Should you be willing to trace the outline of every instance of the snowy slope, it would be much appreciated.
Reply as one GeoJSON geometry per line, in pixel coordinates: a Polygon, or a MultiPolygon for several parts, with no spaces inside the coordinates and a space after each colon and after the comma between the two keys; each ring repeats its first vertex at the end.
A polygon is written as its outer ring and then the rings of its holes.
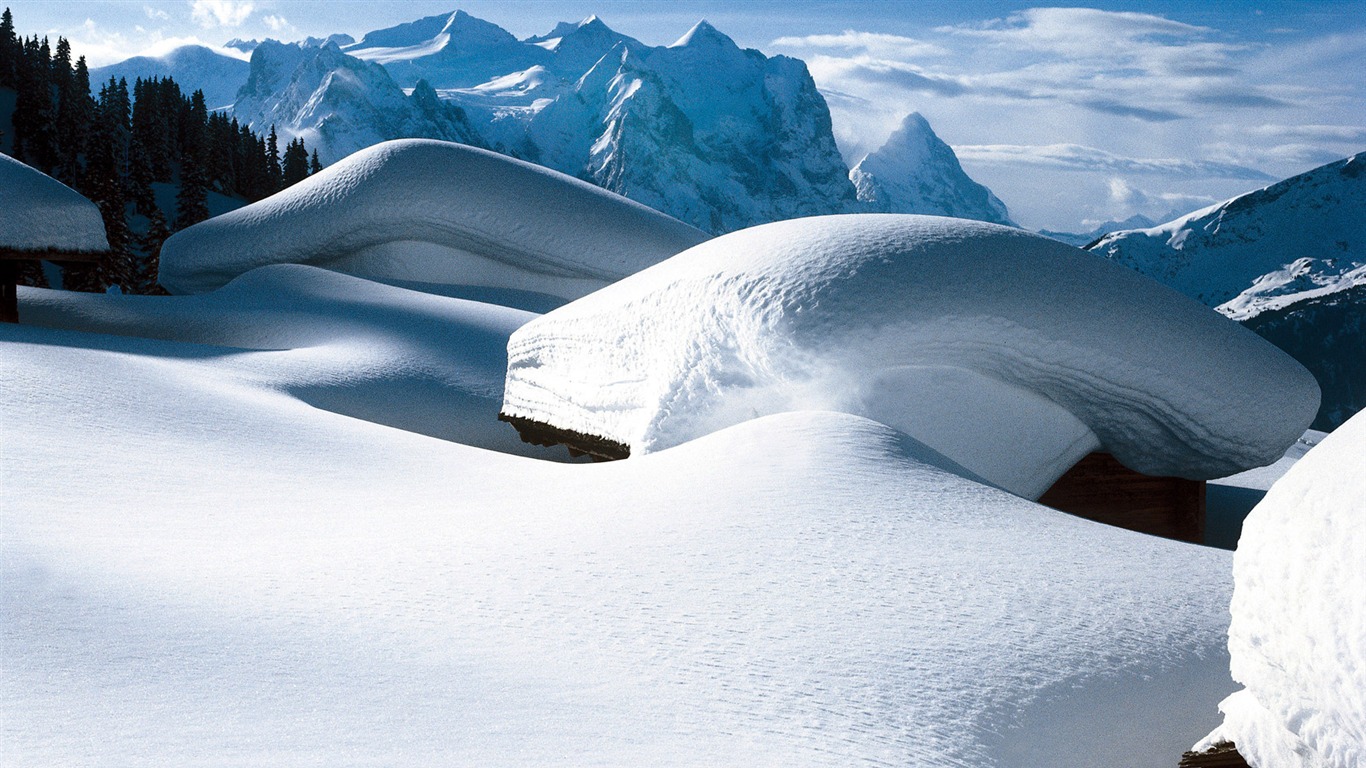
{"type": "Polygon", "coordinates": [[[236,118],[263,134],[274,126],[286,140],[297,136],[316,149],[328,165],[358,150],[386,140],[401,138],[431,138],[477,144],[482,143],[461,109],[441,102],[429,86],[420,82],[407,96],[381,66],[346,55],[333,43],[313,48],[267,40],[253,50],[249,76],[233,108],[236,118]]]}
{"type": "Polygon", "coordinates": [[[45,251],[51,249],[71,251],[107,251],[109,247],[101,214],[94,203],[55,179],[7,155],[0,154],[0,249],[24,251],[45,251]]]}
{"type": "Polygon", "coordinates": [[[533,450],[495,420],[501,400],[506,336],[535,315],[516,309],[410,291],[307,266],[277,265],[254,270],[215,292],[179,297],[115,296],[33,289],[22,297],[25,324],[181,342],[192,357],[214,358],[216,369],[227,378],[266,386],[322,409],[418,433],[508,453],[528,454],[533,450]]]}
{"type": "Polygon", "coordinates": [[[865,214],[778,222],[722,236],[541,317],[518,330],[511,339],[503,414],[623,444],[632,454],[671,447],[757,415],[794,410],[828,409],[860,414],[899,429],[989,482],[1033,499],[1085,454],[1102,446],[1131,468],[1148,474],[1211,478],[1272,462],[1303,433],[1318,406],[1318,391],[1310,374],[1268,343],[1189,299],[1117,265],[1044,237],[996,225],[937,217],[865,214]]]}
{"type": "Polygon", "coordinates": [[[191,293],[213,289],[256,267],[282,263],[311,264],[372,279],[513,289],[573,299],[653,264],[706,239],[707,235],[671,218],[576,179],[494,153],[453,143],[414,139],[383,143],[363,150],[269,198],[178,232],[165,242],[161,253],[159,283],[172,292],[191,293]]]}
{"type": "Polygon", "coordinates": [[[1327,165],[1149,229],[1115,232],[1098,241],[1091,250],[1154,278],[1239,319],[1245,319],[1280,302],[1282,296],[1318,289],[1341,290],[1366,280],[1362,271],[1366,258],[1366,153],[1327,165]]]}
{"type": "MultiPolygon", "coordinates": [[[[402,377],[431,354],[480,379],[499,369],[461,336],[480,324],[491,338],[508,330],[497,309],[419,296],[301,267],[277,267],[250,275],[223,294],[220,318],[159,340],[25,326],[1,327],[0,432],[26,435],[23,453],[0,462],[6,505],[0,548],[5,674],[0,677],[0,761],[7,765],[713,765],[1094,766],[1162,766],[1217,722],[1214,703],[1232,689],[1222,648],[1229,555],[1068,517],[933,468],[917,446],[880,425],[848,415],[803,412],[756,420],[677,449],[613,465],[572,467],[490,452],[320,410],[296,394],[304,383],[344,390],[366,369],[347,360],[363,349],[380,356],[369,378],[402,377]],[[332,342],[273,353],[220,345],[237,340],[301,343],[322,330],[332,342]],[[231,292],[252,302],[230,316],[231,292]]],[[[213,299],[91,296],[57,308],[65,325],[171,335],[213,299]]],[[[387,409],[399,414],[412,400],[395,389],[387,409]]],[[[47,301],[52,292],[21,289],[21,302],[47,301]]]]}
{"type": "Polygon", "coordinates": [[[1209,740],[1232,740],[1253,765],[1292,768],[1355,768],[1366,763],[1366,592],[1366,571],[1361,560],[1366,542],[1366,417],[1358,415],[1328,436],[1278,481],[1248,518],[1234,560],[1233,618],[1229,633],[1233,677],[1246,687],[1220,705],[1227,719],[1209,740]]]}
{"type": "Polygon", "coordinates": [[[206,104],[210,110],[229,108],[234,104],[238,91],[247,80],[250,67],[244,54],[240,57],[227,54],[237,54],[237,50],[221,51],[198,45],[186,45],[174,49],[164,55],[152,57],[144,56],[134,57],[112,65],[92,69],[90,73],[91,87],[96,89],[112,77],[126,79],[130,85],[138,78],[147,79],[169,77],[175,80],[186,95],[196,90],[204,91],[206,104]]]}
{"type": "Polygon", "coordinates": [[[988,189],[972,180],[963,170],[951,148],[936,136],[925,118],[917,112],[911,112],[878,150],[865,156],[849,173],[860,201],[866,203],[867,212],[929,214],[986,221],[1013,226],[1005,205],[988,189]]]}

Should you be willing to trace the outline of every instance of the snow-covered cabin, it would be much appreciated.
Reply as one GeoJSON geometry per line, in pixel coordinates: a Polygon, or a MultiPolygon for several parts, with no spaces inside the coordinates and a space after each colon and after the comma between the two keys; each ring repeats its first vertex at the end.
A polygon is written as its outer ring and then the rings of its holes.
{"type": "Polygon", "coordinates": [[[0,321],[17,323],[17,280],[19,263],[24,260],[71,261],[91,261],[109,249],[101,213],[94,203],[55,179],[13,158],[0,154],[0,321]]]}
{"type": "Polygon", "coordinates": [[[1048,238],[987,223],[927,216],[853,215],[808,218],[767,224],[716,238],[530,322],[511,336],[502,415],[530,442],[563,444],[606,459],[660,450],[757,416],[792,410],[842,410],[887,424],[942,455],[960,473],[1035,500],[1090,453],[1108,452],[1123,481],[1136,487],[1159,477],[1187,478],[1198,505],[1200,481],[1272,462],[1301,435],[1318,407],[1318,387],[1308,372],[1276,348],[1209,309],[1137,273],[1048,238]]]}

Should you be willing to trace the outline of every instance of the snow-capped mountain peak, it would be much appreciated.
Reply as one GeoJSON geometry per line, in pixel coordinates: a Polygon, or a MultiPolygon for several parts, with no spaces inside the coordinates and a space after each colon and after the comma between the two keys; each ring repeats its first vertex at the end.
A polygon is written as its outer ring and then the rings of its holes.
{"type": "Polygon", "coordinates": [[[704,19],[699,21],[682,36],[667,47],[672,48],[701,47],[705,46],[720,47],[731,47],[738,48],[732,39],[718,30],[704,19]]]}
{"type": "Polygon", "coordinates": [[[990,190],[974,181],[964,172],[952,149],[936,135],[925,118],[916,111],[908,114],[882,147],[864,157],[850,172],[859,200],[874,211],[946,215],[1012,225],[1006,207],[990,190]]]}

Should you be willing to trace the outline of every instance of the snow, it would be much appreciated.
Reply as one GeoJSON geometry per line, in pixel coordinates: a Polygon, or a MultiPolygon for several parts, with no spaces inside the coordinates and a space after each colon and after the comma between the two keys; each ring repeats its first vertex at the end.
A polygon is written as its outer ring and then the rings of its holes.
{"type": "Polygon", "coordinates": [[[1241,321],[1296,300],[1295,294],[1316,289],[1345,290],[1364,281],[1361,270],[1366,267],[1366,219],[1359,214],[1366,206],[1366,154],[1358,154],[1195,212],[1156,227],[1111,233],[1090,249],[1151,276],[1241,321]]]}
{"type": "Polygon", "coordinates": [[[390,383],[375,411],[393,422],[412,409],[416,422],[440,413],[418,387],[429,365],[449,373],[451,403],[502,375],[501,346],[524,315],[485,304],[424,295],[302,265],[260,268],[214,293],[188,297],[78,296],[21,287],[25,316],[48,326],[1,326],[0,433],[25,435],[22,453],[6,440],[0,478],[6,496],[0,567],[5,675],[0,676],[0,763],[18,765],[280,765],[737,764],[961,766],[1162,766],[1217,722],[1214,704],[1231,690],[1223,644],[1230,555],[1075,519],[938,469],[939,457],[890,428],[855,416],[819,411],[755,419],[671,450],[602,466],[554,464],[427,436],[317,404],[308,389],[345,394],[368,381],[390,383]]]}
{"type": "Polygon", "coordinates": [[[160,284],[176,294],[209,291],[256,267],[274,263],[310,264],[372,279],[517,289],[573,299],[646,267],[706,239],[706,235],[682,223],[589,184],[540,167],[467,146],[428,140],[404,140],[383,143],[362,151],[269,198],[186,229],[166,241],[161,254],[160,284]]]}
{"type": "Polygon", "coordinates": [[[0,249],[23,251],[40,251],[53,250],[90,252],[107,251],[109,247],[100,211],[95,204],[55,179],[9,156],[0,154],[0,249]]]}
{"type": "Polygon", "coordinates": [[[1245,687],[1220,705],[1226,721],[1207,741],[1232,740],[1252,765],[1282,768],[1355,768],[1366,763],[1366,578],[1362,557],[1366,542],[1366,418],[1358,414],[1325,438],[1279,480],[1247,519],[1234,561],[1234,588],[1229,644],[1233,677],[1245,687]]]}
{"type": "Polygon", "coordinates": [[[935,217],[867,214],[778,222],[722,236],[528,323],[511,336],[503,413],[623,443],[636,455],[665,449],[759,415],[796,410],[827,409],[858,414],[898,429],[988,482],[1027,497],[1036,497],[1083,455],[1102,447],[1139,472],[1206,479],[1273,462],[1303,433],[1318,406],[1318,389],[1309,373],[1273,346],[1203,306],[1117,265],[1041,236],[991,224],[935,217]]]}
{"type": "Polygon", "coordinates": [[[865,204],[867,212],[928,214],[980,220],[1013,226],[1005,205],[988,189],[972,180],[963,170],[951,148],[934,133],[926,119],[916,111],[905,117],[901,125],[876,152],[866,155],[850,172],[849,176],[855,187],[859,201],[865,204]]]}

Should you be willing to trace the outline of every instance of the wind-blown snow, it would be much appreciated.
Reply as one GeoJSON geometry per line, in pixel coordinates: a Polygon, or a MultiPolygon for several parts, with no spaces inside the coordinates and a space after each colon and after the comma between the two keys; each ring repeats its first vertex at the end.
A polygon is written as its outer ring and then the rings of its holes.
{"type": "MultiPolygon", "coordinates": [[[[431,354],[481,380],[502,372],[499,359],[468,347],[470,323],[486,323],[488,340],[508,332],[512,314],[293,265],[256,271],[216,294],[197,297],[78,297],[21,288],[27,315],[81,329],[158,333],[162,340],[26,326],[0,327],[0,433],[25,435],[21,454],[4,443],[5,534],[0,540],[5,675],[0,675],[0,763],[8,765],[712,765],[1091,766],[1161,766],[1215,723],[1214,703],[1231,690],[1223,648],[1229,555],[1075,519],[933,468],[934,454],[882,425],[841,413],[792,413],[752,421],[679,448],[611,465],[567,467],[451,443],[312,407],[296,393],[302,382],[348,387],[347,358],[368,347],[380,362],[369,375],[402,377],[431,354]],[[335,362],[308,370],[308,352],[335,362]]],[[[393,414],[411,401],[390,398],[393,414]]]]}
{"type": "Polygon", "coordinates": [[[1318,406],[1318,389],[1309,373],[1273,346],[1203,306],[1129,270],[1041,236],[985,223],[925,216],[852,215],[780,222],[722,236],[531,322],[512,335],[503,413],[623,443],[636,454],[674,446],[760,414],[826,408],[864,415],[908,434],[983,478],[1020,495],[1036,497],[1083,455],[1101,446],[1133,469],[1155,475],[1211,478],[1272,462],[1303,433],[1318,406]]]}
{"type": "Polygon", "coordinates": [[[676,220],[594,186],[547,169],[463,145],[427,140],[402,140],[368,148],[267,199],[201,223],[174,235],[162,248],[159,280],[171,292],[190,293],[210,290],[255,267],[276,263],[311,264],[354,275],[384,280],[510,288],[574,299],[705,240],[707,235],[676,220]]]}
{"type": "Polygon", "coordinates": [[[1252,765],[1282,768],[1357,768],[1366,763],[1366,544],[1366,416],[1355,416],[1329,435],[1276,482],[1247,519],[1234,558],[1234,590],[1229,641],[1233,677],[1246,687],[1221,704],[1226,722],[1205,741],[1232,740],[1252,765]]]}
{"type": "Polygon", "coordinates": [[[54,249],[69,251],[105,251],[109,248],[100,211],[94,203],[55,179],[9,156],[0,154],[0,249],[27,251],[43,251],[54,249]]]}

